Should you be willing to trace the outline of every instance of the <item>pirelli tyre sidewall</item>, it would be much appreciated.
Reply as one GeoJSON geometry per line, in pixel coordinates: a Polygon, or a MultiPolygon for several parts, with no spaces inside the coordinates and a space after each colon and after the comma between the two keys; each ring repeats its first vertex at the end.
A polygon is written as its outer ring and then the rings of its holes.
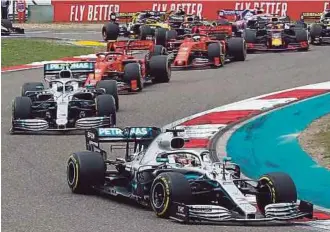
{"type": "Polygon", "coordinates": [[[191,189],[188,181],[183,174],[174,172],[169,172],[167,173],[162,173],[155,178],[151,187],[150,194],[150,203],[151,207],[158,217],[164,218],[168,218],[170,216],[173,203],[174,202],[182,203],[186,204],[190,204],[192,198],[191,189]]]}
{"type": "Polygon", "coordinates": [[[279,203],[292,203],[297,201],[297,192],[296,187],[293,181],[290,176],[284,173],[274,172],[275,173],[270,173],[262,176],[258,181],[258,187],[257,185],[258,194],[256,195],[256,199],[258,208],[262,214],[265,214],[265,207],[270,204],[279,203]]]}
{"type": "Polygon", "coordinates": [[[86,152],[78,152],[71,154],[68,160],[67,165],[67,182],[70,188],[73,193],[85,194],[92,193],[93,187],[101,186],[104,182],[105,174],[106,167],[102,156],[100,153],[94,152],[84,151],[86,152]]]}

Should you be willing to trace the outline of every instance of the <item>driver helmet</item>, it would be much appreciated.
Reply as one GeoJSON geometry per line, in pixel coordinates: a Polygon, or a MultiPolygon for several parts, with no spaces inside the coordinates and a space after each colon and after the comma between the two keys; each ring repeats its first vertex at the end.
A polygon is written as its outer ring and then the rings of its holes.
{"type": "Polygon", "coordinates": [[[186,22],[193,22],[194,21],[194,17],[192,16],[187,16],[185,19],[186,22]]]}
{"type": "Polygon", "coordinates": [[[200,41],[201,40],[201,36],[199,35],[195,35],[192,37],[194,41],[200,41]]]}
{"type": "Polygon", "coordinates": [[[175,160],[176,164],[180,165],[182,167],[195,167],[199,165],[199,163],[197,159],[193,156],[181,155],[177,155],[175,158],[175,160]]]}
{"type": "Polygon", "coordinates": [[[116,15],[113,11],[110,15],[110,20],[112,21],[116,21],[116,15]]]}
{"type": "Polygon", "coordinates": [[[244,20],[248,20],[251,19],[254,15],[251,11],[247,11],[245,15],[244,16],[244,20]]]}
{"type": "Polygon", "coordinates": [[[185,12],[182,7],[179,7],[178,11],[175,13],[178,15],[185,15],[185,12]]]}

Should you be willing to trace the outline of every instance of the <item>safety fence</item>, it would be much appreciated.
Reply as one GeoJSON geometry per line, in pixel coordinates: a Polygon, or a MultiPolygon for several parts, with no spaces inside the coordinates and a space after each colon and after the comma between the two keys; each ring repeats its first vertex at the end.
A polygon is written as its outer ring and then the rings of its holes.
{"type": "Polygon", "coordinates": [[[29,22],[29,19],[54,22],[82,22],[87,23],[102,22],[109,21],[111,12],[122,13],[128,13],[145,10],[167,11],[182,8],[189,14],[194,14],[212,20],[217,19],[217,11],[223,9],[231,9],[236,10],[262,8],[266,13],[277,14],[284,16],[289,16],[294,20],[299,20],[302,12],[321,12],[330,7],[330,1],[320,0],[309,1],[303,0],[296,0],[250,1],[212,0],[186,0],[180,1],[174,0],[170,1],[166,0],[160,0],[156,1],[152,0],[137,1],[127,0],[119,0],[115,1],[111,0],[48,0],[20,0],[16,1],[12,0],[12,3],[9,10],[10,17],[16,19],[17,10],[23,7],[17,7],[17,3],[22,4],[23,1],[26,6],[26,17],[29,22]],[[44,9],[40,10],[41,6],[44,9]]]}

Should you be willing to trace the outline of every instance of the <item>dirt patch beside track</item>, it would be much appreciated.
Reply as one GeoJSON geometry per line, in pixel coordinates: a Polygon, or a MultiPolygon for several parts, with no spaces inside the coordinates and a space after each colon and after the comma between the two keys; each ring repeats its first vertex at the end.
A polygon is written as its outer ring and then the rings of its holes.
{"type": "Polygon", "coordinates": [[[299,137],[299,141],[303,149],[312,156],[315,161],[319,164],[329,169],[330,169],[330,142],[329,144],[330,138],[330,114],[316,120],[308,126],[309,127],[302,132],[299,137]]]}

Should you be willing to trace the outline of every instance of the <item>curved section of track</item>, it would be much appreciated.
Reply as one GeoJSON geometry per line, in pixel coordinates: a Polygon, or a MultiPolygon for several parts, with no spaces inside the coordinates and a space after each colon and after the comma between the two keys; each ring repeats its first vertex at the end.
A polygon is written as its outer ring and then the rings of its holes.
{"type": "MultiPolygon", "coordinates": [[[[22,83],[28,81],[40,81],[42,74],[42,70],[31,70],[22,72],[15,72],[2,75],[2,198],[2,230],[7,231],[159,231],[213,231],[217,230],[234,231],[283,231],[282,227],[265,228],[261,227],[236,227],[216,228],[212,226],[185,226],[166,220],[158,219],[152,212],[127,204],[99,197],[72,195],[66,183],[66,162],[70,152],[84,149],[84,140],[82,135],[56,136],[9,135],[11,115],[11,100],[19,94],[22,83]]],[[[126,126],[135,125],[139,126],[150,125],[161,126],[190,115],[222,105],[266,93],[298,86],[329,80],[328,55],[330,51],[330,47],[313,47],[311,52],[303,53],[286,53],[250,55],[246,62],[229,64],[217,70],[189,71],[173,72],[171,83],[149,86],[135,96],[126,95],[120,97],[121,110],[118,114],[119,126],[126,126]]],[[[284,230],[289,231],[305,231],[300,228],[289,227],[284,230]]]]}

